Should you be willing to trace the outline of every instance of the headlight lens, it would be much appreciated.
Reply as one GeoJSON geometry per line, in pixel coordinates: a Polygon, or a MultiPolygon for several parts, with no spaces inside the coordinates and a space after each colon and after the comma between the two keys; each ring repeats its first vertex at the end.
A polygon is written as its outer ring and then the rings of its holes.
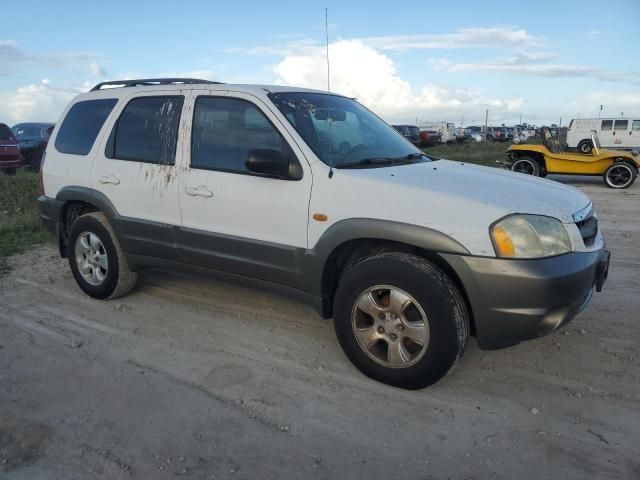
{"type": "Polygon", "coordinates": [[[567,231],[560,221],[554,218],[544,216],[523,214],[509,216],[493,225],[491,233],[497,256],[508,258],[539,258],[560,255],[571,251],[571,245],[567,231]]]}

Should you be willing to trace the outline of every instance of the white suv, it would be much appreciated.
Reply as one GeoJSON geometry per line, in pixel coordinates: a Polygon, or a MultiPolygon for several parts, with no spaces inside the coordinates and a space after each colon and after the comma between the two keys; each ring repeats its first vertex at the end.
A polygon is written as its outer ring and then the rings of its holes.
{"type": "Polygon", "coordinates": [[[589,199],[579,191],[556,183],[511,172],[430,158],[355,100],[324,92],[278,86],[227,85],[192,79],[149,79],[102,83],[71,101],[49,142],[43,169],[42,220],[58,237],[61,255],[67,258],[79,287],[92,297],[111,300],[132,290],[139,270],[146,268],[188,268],[292,295],[313,305],[325,319],[333,317],[336,333],[345,353],[362,372],[378,380],[406,388],[421,388],[440,380],[462,356],[469,334],[476,336],[481,348],[495,349],[547,334],[570,321],[590,300],[594,288],[599,291],[606,277],[609,257],[589,199]]]}

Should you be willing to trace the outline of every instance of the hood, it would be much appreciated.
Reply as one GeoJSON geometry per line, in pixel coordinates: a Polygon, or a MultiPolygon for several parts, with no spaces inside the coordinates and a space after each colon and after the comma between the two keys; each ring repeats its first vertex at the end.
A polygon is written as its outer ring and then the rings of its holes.
{"type": "Polygon", "coordinates": [[[524,213],[544,215],[556,218],[565,223],[574,223],[572,215],[588,205],[591,201],[585,194],[574,188],[552,181],[496,168],[481,166],[446,160],[437,161],[373,169],[351,170],[351,172],[364,173],[372,179],[385,180],[426,191],[432,197],[440,198],[444,206],[448,200],[455,204],[462,200],[469,206],[473,205],[474,209],[483,206],[495,216],[495,220],[512,213],[524,213]]]}

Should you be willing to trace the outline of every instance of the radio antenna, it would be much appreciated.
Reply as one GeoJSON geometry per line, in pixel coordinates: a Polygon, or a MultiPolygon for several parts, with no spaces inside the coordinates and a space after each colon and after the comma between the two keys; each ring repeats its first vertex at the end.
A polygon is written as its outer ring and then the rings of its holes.
{"type": "MultiPolygon", "coordinates": [[[[327,118],[329,129],[329,162],[330,170],[328,176],[331,179],[334,173],[333,169],[332,152],[332,133],[331,131],[332,127],[331,98],[329,94],[328,99],[327,118]]],[[[328,8],[325,7],[325,29],[326,51],[327,79],[327,91],[330,95],[331,92],[330,85],[330,72],[329,49],[328,19],[328,8]]]]}
{"type": "Polygon", "coordinates": [[[325,8],[325,24],[326,46],[326,53],[327,75],[327,91],[329,92],[331,91],[330,86],[330,71],[329,50],[329,46],[328,23],[328,8],[325,8]]]}

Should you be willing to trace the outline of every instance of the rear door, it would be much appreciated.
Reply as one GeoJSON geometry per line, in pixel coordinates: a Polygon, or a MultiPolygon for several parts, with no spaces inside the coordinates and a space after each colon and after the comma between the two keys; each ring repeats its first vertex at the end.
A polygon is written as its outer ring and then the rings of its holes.
{"type": "Polygon", "coordinates": [[[192,124],[187,131],[192,143],[184,149],[189,161],[180,180],[180,199],[182,215],[182,227],[179,233],[180,251],[189,262],[198,266],[287,285],[298,285],[300,280],[296,267],[300,256],[307,247],[308,208],[312,182],[310,169],[302,153],[275,114],[258,98],[243,93],[194,91],[192,124]],[[285,180],[261,176],[246,170],[245,163],[249,151],[254,149],[275,150],[298,161],[304,173],[301,180],[285,180]]]}
{"type": "Polygon", "coordinates": [[[185,98],[179,91],[155,91],[131,95],[120,102],[110,121],[107,132],[97,152],[91,172],[91,187],[105,196],[117,210],[118,216],[114,221],[114,226],[125,250],[130,254],[172,259],[177,259],[175,244],[175,229],[180,225],[180,212],[178,194],[178,171],[176,164],[181,151],[181,139],[178,134],[185,98]]]}

